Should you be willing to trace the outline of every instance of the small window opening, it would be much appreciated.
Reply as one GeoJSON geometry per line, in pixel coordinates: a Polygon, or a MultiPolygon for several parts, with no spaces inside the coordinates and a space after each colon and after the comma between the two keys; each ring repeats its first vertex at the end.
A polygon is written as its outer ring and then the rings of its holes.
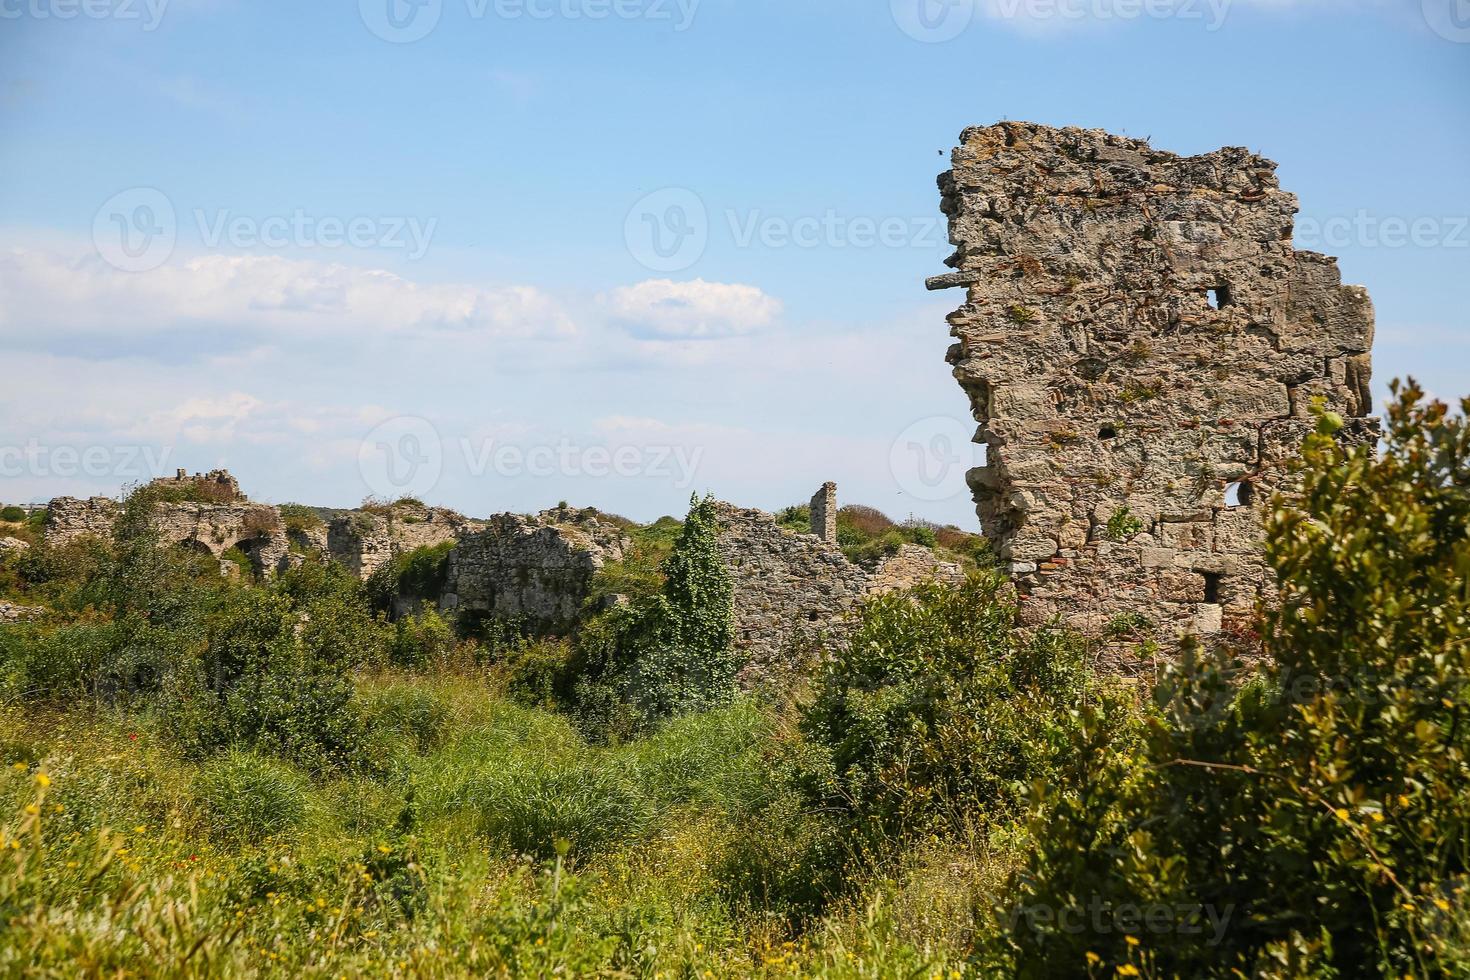
{"type": "Polygon", "coordinates": [[[1254,489],[1250,483],[1242,481],[1228,485],[1225,490],[1225,505],[1229,508],[1249,507],[1253,501],[1254,489]]]}
{"type": "Polygon", "coordinates": [[[1118,434],[1114,426],[1103,426],[1099,431],[1098,436],[1099,440],[1110,440],[1116,438],[1118,434]]]}
{"type": "Polygon", "coordinates": [[[1217,605],[1220,601],[1223,576],[1217,573],[1203,573],[1205,584],[1205,603],[1217,605]]]}
{"type": "Polygon", "coordinates": [[[1232,305],[1233,301],[1230,285],[1222,283],[1208,290],[1208,300],[1210,307],[1217,310],[1232,305]]]}
{"type": "Polygon", "coordinates": [[[820,617],[819,611],[813,610],[808,613],[808,617],[809,621],[813,622],[817,622],[820,617]]]}

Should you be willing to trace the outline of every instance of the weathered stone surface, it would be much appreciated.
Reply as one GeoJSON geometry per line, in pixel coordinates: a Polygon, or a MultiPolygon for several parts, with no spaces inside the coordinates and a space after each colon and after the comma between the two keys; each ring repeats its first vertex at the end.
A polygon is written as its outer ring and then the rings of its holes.
{"type": "Polygon", "coordinates": [[[838,513],[836,483],[828,482],[822,486],[812,498],[809,505],[811,533],[829,544],[837,545],[837,519],[838,513]]]}
{"type": "Polygon", "coordinates": [[[905,544],[893,555],[880,562],[869,578],[867,590],[870,594],[879,594],[912,588],[927,580],[934,579],[944,582],[957,583],[964,581],[966,573],[960,565],[940,560],[932,549],[916,544],[905,544]]]}
{"type": "Polygon", "coordinates": [[[44,526],[44,536],[47,543],[62,544],[83,536],[110,537],[119,509],[118,504],[109,498],[95,497],[84,500],[68,497],[52,499],[48,506],[46,522],[44,526]]]}
{"type": "Polygon", "coordinates": [[[1244,626],[1274,586],[1261,558],[1263,505],[1289,482],[1285,470],[1311,426],[1308,407],[1315,396],[1349,420],[1349,438],[1371,439],[1376,431],[1369,395],[1374,314],[1366,291],[1341,284],[1335,260],[1291,246],[1297,199],[1279,188],[1273,162],[1236,147],[1187,158],[1105,132],[1005,123],[966,130],[940,185],[955,252],[933,288],[967,287],[966,302],[948,318],[957,342],[947,356],[980,424],[977,440],[987,446],[987,465],[969,476],[984,530],[1010,568],[1028,620],[1058,616],[1093,634],[1121,614],[1141,614],[1156,624],[1159,639],[1244,626]],[[1058,564],[1064,550],[1081,553],[1082,560],[1058,564]]]}
{"type": "Polygon", "coordinates": [[[383,509],[353,511],[337,516],[327,523],[324,543],[315,535],[306,543],[320,548],[331,558],[365,579],[397,555],[457,540],[485,529],[485,523],[470,520],[453,511],[428,507],[416,503],[400,502],[383,509]]]}
{"type": "Polygon", "coordinates": [[[44,607],[38,607],[15,604],[7,601],[0,601],[0,624],[22,622],[37,618],[46,613],[44,607]]]}
{"type": "Polygon", "coordinates": [[[844,555],[834,541],[810,534],[801,534],[781,526],[773,515],[720,502],[716,514],[720,543],[734,587],[735,643],[756,672],[781,664],[791,645],[840,632],[843,616],[868,592],[868,574],[844,555]]]}
{"type": "Polygon", "coordinates": [[[490,519],[481,530],[464,536],[449,555],[446,588],[440,605],[447,611],[513,620],[538,633],[560,633],[572,629],[590,592],[593,576],[606,562],[621,560],[632,543],[618,526],[601,518],[597,511],[558,508],[535,516],[501,515],[490,519]]]}
{"type": "Polygon", "coordinates": [[[31,547],[28,542],[12,537],[0,537],[0,555],[12,552],[18,552],[27,550],[31,547]]]}

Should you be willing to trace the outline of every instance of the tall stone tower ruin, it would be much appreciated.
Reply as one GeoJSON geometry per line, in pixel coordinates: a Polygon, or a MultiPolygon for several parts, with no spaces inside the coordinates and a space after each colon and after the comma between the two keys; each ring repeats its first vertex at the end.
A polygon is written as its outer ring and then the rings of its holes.
{"type": "Polygon", "coordinates": [[[1264,508],[1313,424],[1309,412],[1315,397],[1348,420],[1348,438],[1374,438],[1369,388],[1374,313],[1365,289],[1342,285],[1335,260],[1291,245],[1297,198],[1279,188],[1274,163],[1238,147],[1186,158],[1100,131],[1007,123],[965,131],[940,186],[955,253],[929,288],[966,287],[966,303],[948,317],[956,342],[947,356],[980,424],[976,439],[987,447],[987,464],[969,474],[982,524],[1013,576],[1029,622],[1061,619],[1093,635],[1132,630],[1166,640],[1188,633],[1206,635],[1250,624],[1255,604],[1274,584],[1262,556],[1264,508]]]}

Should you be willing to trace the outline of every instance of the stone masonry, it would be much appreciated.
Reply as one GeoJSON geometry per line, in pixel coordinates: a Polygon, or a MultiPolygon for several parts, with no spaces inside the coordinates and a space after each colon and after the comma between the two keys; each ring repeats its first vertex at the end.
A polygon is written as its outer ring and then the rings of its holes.
{"type": "MultiPolygon", "coordinates": [[[[244,551],[258,572],[271,573],[283,568],[290,547],[276,507],[245,502],[227,503],[162,502],[156,505],[153,521],[163,544],[192,548],[220,559],[230,549],[244,551]]],[[[63,543],[87,535],[110,536],[119,512],[119,504],[108,498],[96,497],[85,500],[64,497],[53,500],[49,505],[45,533],[48,543],[63,543]]]]}
{"type": "Polygon", "coordinates": [[[451,510],[428,507],[417,503],[402,501],[380,509],[351,511],[334,517],[327,522],[324,553],[365,580],[397,555],[454,541],[485,529],[485,523],[471,520],[451,510]]]}
{"type": "Polygon", "coordinates": [[[792,647],[806,640],[842,635],[846,616],[864,597],[910,587],[929,577],[951,582],[963,579],[965,573],[958,565],[940,561],[931,549],[908,544],[870,570],[851,561],[837,545],[837,500],[835,484],[828,483],[813,497],[811,508],[812,534],[801,534],[782,526],[774,515],[721,502],[716,511],[721,546],[734,588],[735,641],[755,673],[785,664],[792,647]]]}
{"type": "Polygon", "coordinates": [[[971,404],[988,461],[969,475],[982,525],[1014,577],[1029,622],[1056,616],[1094,636],[1127,621],[1162,641],[1249,626],[1254,605],[1274,587],[1262,555],[1264,504],[1290,480],[1286,470],[1313,424],[1309,413],[1315,398],[1348,420],[1346,438],[1372,439],[1378,428],[1369,415],[1373,310],[1365,289],[1342,285],[1335,260],[1291,245],[1297,199],[1279,187],[1273,162],[1238,147],[1186,158],[1100,131],[1007,123],[965,131],[939,184],[956,251],[930,288],[966,287],[966,302],[948,318],[957,341],[947,356],[971,404]]]}
{"type": "Polygon", "coordinates": [[[570,633],[581,613],[596,573],[607,561],[621,561],[632,544],[619,526],[601,518],[597,511],[559,508],[531,517],[509,514],[492,517],[480,531],[464,536],[449,555],[445,591],[440,605],[447,611],[511,621],[536,634],[570,633]]]}

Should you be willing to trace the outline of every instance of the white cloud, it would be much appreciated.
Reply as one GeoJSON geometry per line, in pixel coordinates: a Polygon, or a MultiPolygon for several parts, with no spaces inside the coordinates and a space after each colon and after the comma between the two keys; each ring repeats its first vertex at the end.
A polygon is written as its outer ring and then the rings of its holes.
{"type": "Polygon", "coordinates": [[[782,303],[752,285],[713,283],[700,279],[684,282],[656,279],[616,289],[599,297],[599,304],[613,320],[635,336],[668,339],[715,338],[745,335],[772,325],[781,312],[782,303]]]}
{"type": "Polygon", "coordinates": [[[367,335],[443,338],[459,341],[560,339],[578,332],[566,310],[536,287],[417,283],[387,271],[273,256],[209,255],[175,261],[148,273],[128,273],[113,268],[94,255],[68,255],[53,249],[14,247],[0,253],[0,337],[15,342],[67,336],[116,336],[142,349],[150,337],[186,332],[196,338],[213,334],[238,346],[244,338],[272,336],[285,340],[358,339],[367,335]]]}

